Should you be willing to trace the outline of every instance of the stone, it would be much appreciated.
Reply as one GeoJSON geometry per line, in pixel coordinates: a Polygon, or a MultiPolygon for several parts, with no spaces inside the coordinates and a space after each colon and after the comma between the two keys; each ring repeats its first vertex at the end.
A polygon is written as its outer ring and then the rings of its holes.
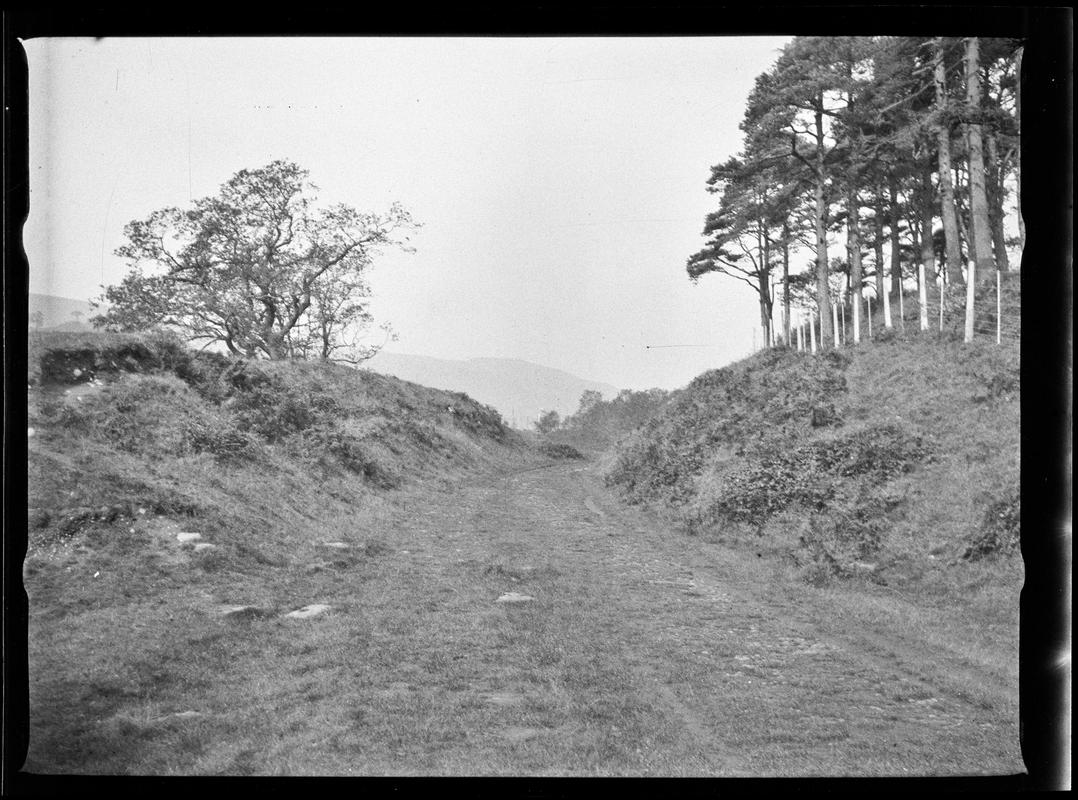
{"type": "Polygon", "coordinates": [[[323,542],[321,546],[337,549],[347,549],[352,546],[348,543],[336,541],[337,542],[323,542]]]}
{"type": "Polygon", "coordinates": [[[285,614],[285,618],[298,619],[307,619],[321,614],[330,609],[330,606],[326,604],[312,604],[285,614]]]}
{"type": "Polygon", "coordinates": [[[502,707],[520,705],[524,700],[524,696],[510,692],[493,692],[484,695],[484,699],[488,704],[502,707]]]}
{"type": "Polygon", "coordinates": [[[529,602],[534,600],[534,597],[514,592],[508,592],[497,598],[496,602],[514,604],[529,602]]]}
{"type": "Polygon", "coordinates": [[[502,731],[502,736],[511,742],[516,743],[520,743],[536,737],[542,732],[539,729],[513,726],[507,728],[502,731]]]}
{"type": "Polygon", "coordinates": [[[181,544],[196,541],[202,538],[200,533],[192,532],[179,532],[176,537],[181,544]]]}
{"type": "Polygon", "coordinates": [[[221,605],[218,609],[221,616],[233,618],[246,618],[264,616],[265,612],[261,609],[248,605],[221,605]]]}
{"type": "Polygon", "coordinates": [[[194,552],[200,552],[208,550],[215,549],[216,545],[209,543],[196,543],[194,546],[194,552]]]}

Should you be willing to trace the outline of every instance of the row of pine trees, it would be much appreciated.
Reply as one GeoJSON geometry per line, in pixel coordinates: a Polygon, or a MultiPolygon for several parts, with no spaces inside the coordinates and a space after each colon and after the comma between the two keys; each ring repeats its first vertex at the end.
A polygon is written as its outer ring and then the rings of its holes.
{"type": "Polygon", "coordinates": [[[966,296],[966,338],[972,336],[974,285],[996,280],[996,270],[1011,270],[1008,248],[1024,244],[1022,217],[1017,214],[1017,237],[1006,237],[1007,199],[1020,190],[1021,40],[996,38],[798,37],[785,47],[773,67],[757,77],[743,116],[743,151],[712,169],[707,188],[720,197],[719,208],[705,219],[706,246],[688,259],[687,270],[692,281],[709,272],[726,274],[750,284],[758,295],[764,340],[790,342],[791,303],[816,315],[823,348],[838,343],[836,303],[849,303],[854,340],[859,340],[864,293],[869,285],[890,327],[890,309],[907,278],[917,278],[924,306],[924,285],[936,282],[952,296],[966,296]],[[816,255],[805,271],[791,271],[790,255],[804,249],[816,255]],[[780,292],[782,331],[772,331],[774,304],[780,292]]]}

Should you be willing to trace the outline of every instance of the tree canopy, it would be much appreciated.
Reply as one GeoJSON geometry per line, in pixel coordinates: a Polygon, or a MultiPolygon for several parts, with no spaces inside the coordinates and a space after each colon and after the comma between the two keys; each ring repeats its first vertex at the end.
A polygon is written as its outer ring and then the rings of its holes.
{"type": "MultiPolygon", "coordinates": [[[[694,282],[706,272],[722,273],[754,287],[760,304],[764,341],[772,341],[773,285],[782,285],[785,307],[792,293],[803,313],[815,315],[823,347],[838,343],[838,309],[849,307],[854,341],[858,341],[863,288],[882,306],[884,326],[891,326],[890,303],[907,275],[947,285],[965,282],[975,262],[977,281],[1010,267],[1004,230],[1005,200],[1020,183],[1018,135],[1020,40],[967,38],[867,37],[796,37],[786,46],[771,69],[757,77],[743,114],[743,149],[712,168],[707,191],[721,195],[718,209],[706,217],[704,248],[689,258],[685,269],[694,282]],[[813,252],[812,276],[789,275],[789,248],[813,252]],[[835,259],[830,253],[836,233],[844,234],[845,258],[835,259]],[[780,256],[784,271],[780,281],[771,280],[780,256]],[[799,290],[812,281],[815,296],[799,290]],[[836,291],[834,264],[842,267],[836,291]]],[[[1021,217],[1017,217],[1019,236],[1024,236],[1021,217]]]]}
{"type": "Polygon", "coordinates": [[[93,321],[102,328],[125,331],[169,327],[192,341],[222,344],[231,354],[269,358],[318,358],[359,362],[377,350],[361,339],[370,323],[366,274],[379,250],[392,245],[408,249],[406,234],[417,226],[407,211],[395,203],[385,214],[362,213],[344,204],[316,205],[316,187],[308,181],[308,172],[290,161],[277,160],[264,167],[236,172],[214,196],[195,200],[190,209],[164,208],[125,226],[126,243],[115,252],[129,261],[130,271],[120,284],[106,288],[102,299],[109,307],[93,321]]]}

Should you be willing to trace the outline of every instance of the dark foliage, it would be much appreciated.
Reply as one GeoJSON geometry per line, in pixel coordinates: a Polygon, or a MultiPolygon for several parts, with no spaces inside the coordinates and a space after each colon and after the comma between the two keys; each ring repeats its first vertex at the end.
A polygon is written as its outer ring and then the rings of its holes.
{"type": "Polygon", "coordinates": [[[977,533],[968,544],[962,555],[963,559],[974,560],[1012,553],[1019,549],[1021,541],[1021,502],[1020,493],[1016,490],[1005,497],[991,504],[985,512],[977,533]]]}

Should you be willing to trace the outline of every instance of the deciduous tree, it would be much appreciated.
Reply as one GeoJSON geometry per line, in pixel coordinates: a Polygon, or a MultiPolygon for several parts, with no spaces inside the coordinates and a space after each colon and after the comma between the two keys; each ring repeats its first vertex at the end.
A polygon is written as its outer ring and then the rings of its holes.
{"type": "Polygon", "coordinates": [[[120,284],[106,288],[103,298],[109,310],[94,319],[95,324],[113,330],[138,330],[159,327],[173,328],[192,341],[222,344],[233,354],[274,359],[311,356],[356,361],[373,353],[354,340],[368,324],[366,274],[376,253],[386,246],[407,246],[403,235],[416,226],[407,211],[395,204],[385,214],[363,213],[342,204],[319,206],[307,171],[288,161],[276,161],[264,167],[235,173],[215,196],[196,200],[190,209],[166,208],[125,226],[126,243],[115,252],[129,261],[130,271],[120,284]]]}

